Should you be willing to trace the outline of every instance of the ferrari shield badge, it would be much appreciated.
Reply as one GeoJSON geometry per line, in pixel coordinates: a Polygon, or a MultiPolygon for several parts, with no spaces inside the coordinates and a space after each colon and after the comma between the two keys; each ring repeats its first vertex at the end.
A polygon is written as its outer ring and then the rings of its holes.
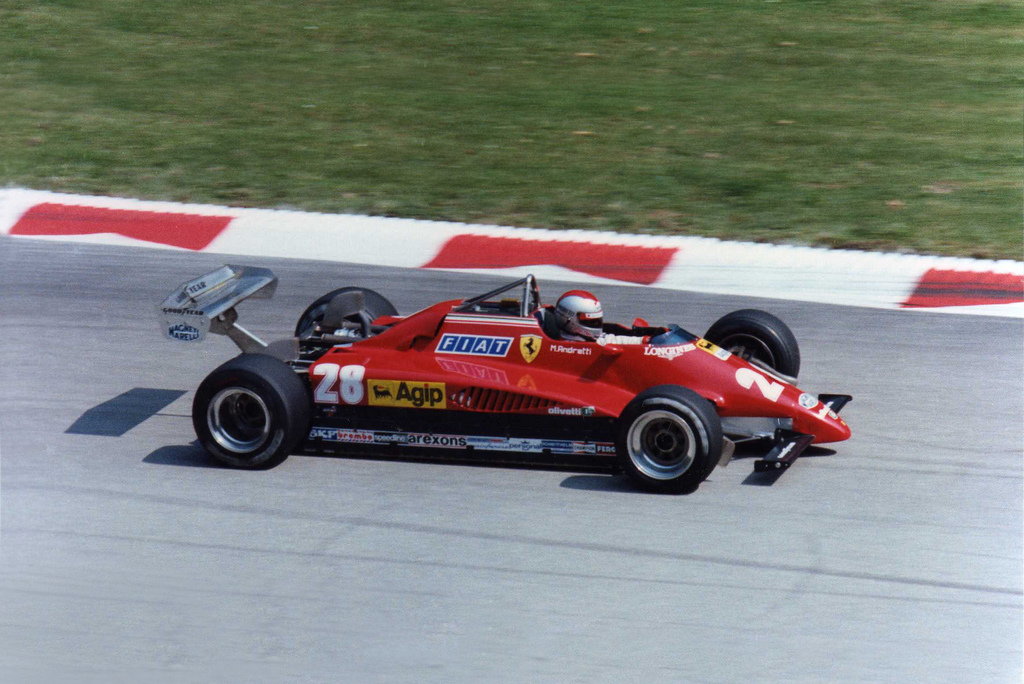
{"type": "Polygon", "coordinates": [[[520,337],[520,351],[524,359],[527,363],[531,363],[538,355],[541,349],[542,337],[534,335],[524,335],[520,337]]]}

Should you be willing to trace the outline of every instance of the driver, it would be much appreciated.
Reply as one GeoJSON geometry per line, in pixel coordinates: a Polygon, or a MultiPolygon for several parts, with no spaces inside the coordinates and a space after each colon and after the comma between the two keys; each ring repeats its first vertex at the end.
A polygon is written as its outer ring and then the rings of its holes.
{"type": "Polygon", "coordinates": [[[563,294],[558,300],[555,307],[555,317],[562,339],[577,341],[595,341],[602,335],[603,311],[600,301],[592,294],[583,290],[572,290],[563,294]]]}
{"type": "Polygon", "coordinates": [[[644,336],[607,334],[603,330],[603,309],[599,300],[592,293],[582,290],[571,290],[560,297],[555,305],[554,314],[562,340],[597,342],[602,345],[609,344],[643,344],[650,339],[644,336]]]}

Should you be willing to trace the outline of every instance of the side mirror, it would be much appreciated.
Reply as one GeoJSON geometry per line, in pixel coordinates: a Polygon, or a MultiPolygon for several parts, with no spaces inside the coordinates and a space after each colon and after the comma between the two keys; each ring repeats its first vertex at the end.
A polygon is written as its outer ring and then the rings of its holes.
{"type": "Polygon", "coordinates": [[[600,350],[602,355],[609,356],[616,356],[620,355],[623,351],[622,346],[615,344],[607,344],[603,345],[597,345],[600,350]]]}

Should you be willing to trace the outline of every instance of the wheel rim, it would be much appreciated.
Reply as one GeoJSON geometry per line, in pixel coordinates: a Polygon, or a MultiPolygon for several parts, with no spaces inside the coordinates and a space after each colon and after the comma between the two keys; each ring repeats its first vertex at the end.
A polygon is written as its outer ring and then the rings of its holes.
{"type": "Polygon", "coordinates": [[[752,335],[740,334],[734,334],[723,339],[719,345],[745,360],[755,358],[767,364],[772,368],[776,368],[776,361],[775,356],[769,346],[761,339],[752,335]]]}
{"type": "Polygon", "coordinates": [[[232,387],[219,391],[210,403],[207,414],[208,427],[213,438],[224,449],[236,453],[251,453],[265,442],[270,432],[270,413],[265,403],[259,395],[248,389],[237,387],[232,387]]]}
{"type": "Polygon", "coordinates": [[[662,410],[653,410],[645,413],[635,420],[631,426],[627,436],[627,448],[630,459],[640,472],[649,477],[659,480],[669,480],[679,477],[691,467],[696,455],[697,441],[690,425],[681,417],[673,412],[662,410]]]}

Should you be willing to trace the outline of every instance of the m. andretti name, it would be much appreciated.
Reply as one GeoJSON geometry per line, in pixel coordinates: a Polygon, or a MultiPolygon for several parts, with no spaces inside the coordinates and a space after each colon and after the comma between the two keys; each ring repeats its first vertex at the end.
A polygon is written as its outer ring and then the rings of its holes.
{"type": "Polygon", "coordinates": [[[592,355],[592,349],[588,347],[578,346],[580,347],[555,344],[551,344],[549,348],[552,352],[569,354],[584,355],[592,355]]]}

